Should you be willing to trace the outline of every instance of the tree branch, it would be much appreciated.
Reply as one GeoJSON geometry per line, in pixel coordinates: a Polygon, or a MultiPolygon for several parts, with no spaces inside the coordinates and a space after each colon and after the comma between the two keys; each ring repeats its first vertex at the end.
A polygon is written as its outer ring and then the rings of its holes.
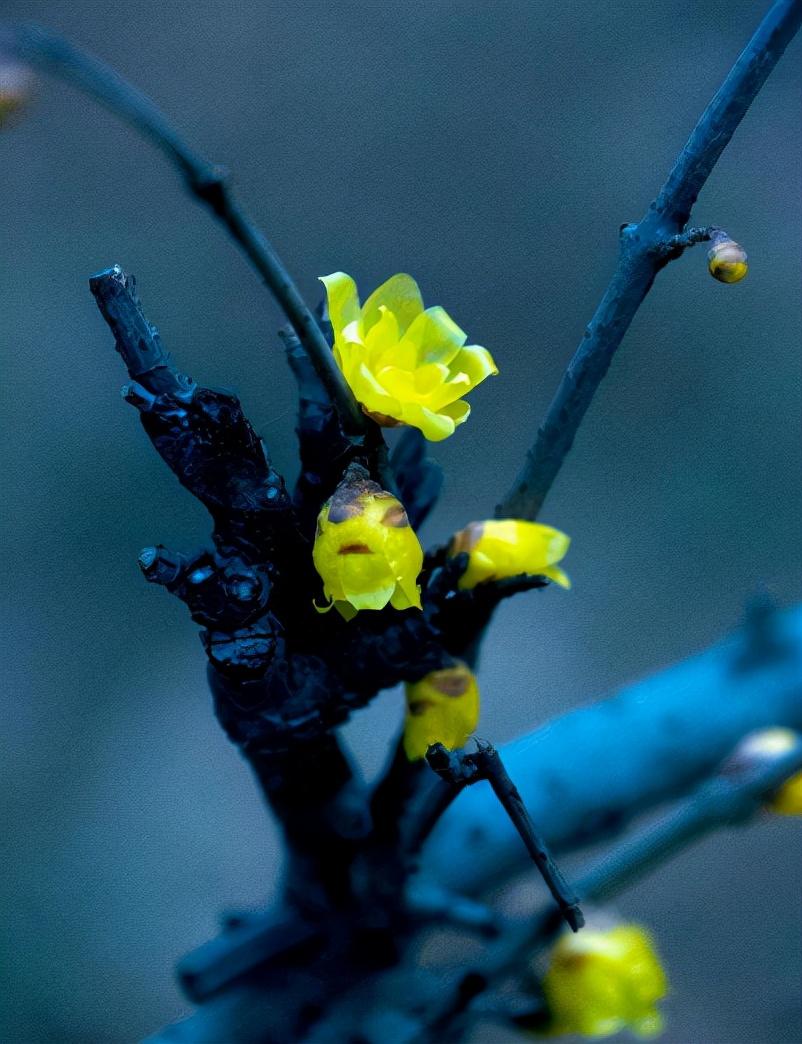
{"type": "Polygon", "coordinates": [[[225,227],[265,282],[296,331],[335,407],[346,435],[357,442],[364,438],[372,423],[362,412],[335,361],[316,320],[272,245],[246,213],[233,195],[226,171],[191,149],[154,103],[109,66],[57,34],[34,24],[0,26],[0,51],[8,52],[18,60],[46,71],[86,93],[152,141],[171,161],[182,177],[189,192],[206,205],[225,227]]]}
{"type": "MultiPolygon", "coordinates": [[[[576,888],[583,903],[608,901],[706,834],[722,827],[743,824],[758,814],[774,791],[802,768],[802,741],[790,750],[740,772],[731,772],[725,764],[667,815],[628,838],[576,876],[576,888]]],[[[445,999],[441,998],[427,1019],[427,1030],[415,1040],[440,1041],[446,1028],[453,1032],[455,1020],[461,1019],[472,998],[493,987],[496,982],[531,966],[532,959],[551,944],[560,927],[553,908],[549,905],[525,921],[508,924],[480,961],[461,978],[445,999]]]]}
{"type": "Polygon", "coordinates": [[[496,516],[536,519],[572,444],[580,424],[624,336],[660,269],[681,251],[665,249],[671,241],[676,246],[696,200],[714,166],[762,86],[802,22],[802,0],[776,0],[701,117],[654,202],[639,223],[622,226],[619,261],[615,273],[568,366],[524,464],[512,488],[496,509],[496,516]]]}
{"type": "MultiPolygon", "coordinates": [[[[746,627],[705,652],[606,699],[568,713],[502,749],[505,762],[534,821],[554,853],[581,846],[622,831],[635,816],[684,792],[711,774],[740,737],[756,729],[779,724],[802,730],[802,606],[749,620],[746,627]]],[[[494,797],[483,787],[473,787],[448,809],[422,852],[421,869],[443,886],[466,894],[476,894],[526,867],[515,830],[496,813],[494,797]],[[456,851],[472,853],[469,859],[453,860],[456,851]]]]}

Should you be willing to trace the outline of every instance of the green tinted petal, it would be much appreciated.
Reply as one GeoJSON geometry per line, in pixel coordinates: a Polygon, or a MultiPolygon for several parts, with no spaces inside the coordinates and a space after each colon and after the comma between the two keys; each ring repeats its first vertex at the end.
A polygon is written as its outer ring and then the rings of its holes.
{"type": "Polygon", "coordinates": [[[360,308],[357,288],[353,279],[344,272],[336,272],[320,278],[326,290],[329,315],[336,337],[340,334],[344,327],[360,318],[360,308]]]}
{"type": "Polygon", "coordinates": [[[414,346],[421,362],[426,363],[433,362],[449,364],[467,339],[467,335],[457,325],[443,308],[436,306],[427,309],[416,318],[406,331],[403,339],[414,346]]]}
{"type": "Polygon", "coordinates": [[[497,374],[498,370],[490,353],[487,349],[477,345],[471,345],[461,349],[450,365],[453,374],[462,373],[467,374],[471,381],[471,385],[475,386],[489,376],[497,374]]]}
{"type": "Polygon", "coordinates": [[[464,400],[457,400],[457,401],[449,403],[439,408],[438,412],[450,418],[454,421],[455,426],[465,422],[470,414],[471,410],[470,404],[464,400]]]}
{"type": "Polygon", "coordinates": [[[380,318],[379,306],[384,306],[396,316],[401,336],[414,320],[423,310],[422,298],[416,281],[406,274],[398,274],[393,276],[375,290],[367,300],[362,308],[363,329],[366,334],[380,318]]]}
{"type": "Polygon", "coordinates": [[[455,423],[450,417],[435,412],[417,403],[405,403],[402,406],[400,417],[403,422],[420,429],[426,438],[430,441],[441,441],[454,433],[455,423]]]}

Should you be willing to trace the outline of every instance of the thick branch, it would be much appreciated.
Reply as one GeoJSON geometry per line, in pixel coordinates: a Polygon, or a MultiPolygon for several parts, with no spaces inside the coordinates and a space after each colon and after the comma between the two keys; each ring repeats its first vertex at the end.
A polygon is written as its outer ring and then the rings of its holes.
{"type": "Polygon", "coordinates": [[[704,112],[657,197],[639,223],[622,228],[619,261],[615,273],[563,377],[530,452],[510,492],[496,508],[496,517],[536,518],[573,443],[576,432],[610,363],[658,271],[679,251],[666,251],[665,243],[682,232],[697,197],[722,152],[765,81],[802,22],[802,0],[777,0],[704,112]]]}
{"type": "Polygon", "coordinates": [[[106,64],[55,33],[36,25],[0,26],[0,51],[7,51],[21,61],[44,70],[82,90],[154,142],[177,168],[190,192],[208,207],[227,229],[263,279],[285,313],[305,348],[340,417],[343,428],[349,437],[361,440],[371,424],[361,411],[335,361],[317,322],[270,242],[240,206],[232,193],[226,172],[190,148],[153,102],[106,64]]]}
{"type": "MultiPolygon", "coordinates": [[[[782,724],[802,730],[802,606],[762,617],[709,650],[613,696],[570,713],[502,749],[509,770],[532,817],[554,852],[582,846],[623,830],[635,816],[688,790],[712,772],[742,735],[759,728],[782,724]]],[[[515,830],[497,814],[493,795],[479,785],[466,793],[447,811],[423,851],[422,870],[444,887],[474,894],[526,867],[515,830]],[[469,859],[453,860],[456,851],[472,853],[469,859]]]]}

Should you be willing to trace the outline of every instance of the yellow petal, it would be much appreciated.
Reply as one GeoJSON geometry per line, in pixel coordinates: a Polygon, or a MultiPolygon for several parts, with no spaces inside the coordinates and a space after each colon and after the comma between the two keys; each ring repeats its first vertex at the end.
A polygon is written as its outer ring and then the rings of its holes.
{"type": "Polygon", "coordinates": [[[414,385],[416,393],[421,396],[428,396],[442,387],[449,377],[448,367],[439,363],[429,363],[419,366],[414,373],[414,385]]]}
{"type": "Polygon", "coordinates": [[[379,318],[365,335],[364,341],[365,347],[364,357],[367,364],[374,368],[379,358],[396,347],[399,339],[398,321],[395,315],[383,305],[379,310],[379,318]]]}
{"type": "Polygon", "coordinates": [[[363,331],[365,335],[380,318],[380,307],[385,306],[397,319],[401,336],[414,320],[423,310],[423,302],[417,283],[408,274],[396,274],[378,287],[369,297],[362,308],[362,321],[363,331]]]}
{"type": "Polygon", "coordinates": [[[457,400],[438,408],[438,412],[443,414],[453,420],[456,426],[465,422],[470,414],[471,410],[471,406],[467,401],[461,400],[457,400]]]}
{"type": "Polygon", "coordinates": [[[347,325],[360,319],[360,308],[357,288],[353,279],[344,272],[336,272],[320,278],[326,290],[329,315],[336,339],[347,325]]]}
{"type": "Polygon", "coordinates": [[[465,373],[471,381],[471,387],[474,387],[489,376],[498,374],[498,370],[489,350],[477,345],[471,345],[461,349],[451,363],[451,369],[453,373],[465,373]]]}
{"type": "Polygon", "coordinates": [[[452,435],[456,426],[453,419],[441,413],[437,413],[418,403],[412,402],[402,402],[401,419],[407,424],[420,429],[425,437],[430,441],[440,441],[452,435]]]}
{"type": "Polygon", "coordinates": [[[802,816],[802,773],[798,773],[788,779],[774,794],[767,804],[767,808],[774,813],[787,816],[802,816]]]}
{"type": "Polygon", "coordinates": [[[546,576],[559,586],[570,591],[572,585],[570,579],[564,571],[558,566],[550,566],[542,569],[542,575],[546,576]]]}
{"type": "Polygon", "coordinates": [[[485,580],[507,578],[522,574],[548,576],[561,586],[568,587],[570,583],[565,573],[555,565],[566,555],[571,539],[560,531],[548,526],[523,520],[502,519],[472,523],[454,537],[452,555],[463,549],[470,551],[469,565],[459,582],[460,589],[468,589],[485,580]]]}

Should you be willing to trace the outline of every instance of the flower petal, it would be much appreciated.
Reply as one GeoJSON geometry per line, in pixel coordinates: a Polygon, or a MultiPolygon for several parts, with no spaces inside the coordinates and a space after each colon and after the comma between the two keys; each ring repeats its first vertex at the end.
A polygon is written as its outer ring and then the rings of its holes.
{"type": "Polygon", "coordinates": [[[436,412],[416,402],[401,402],[402,411],[399,418],[406,424],[419,428],[429,441],[441,441],[454,433],[455,423],[453,419],[445,415],[436,412]]]}
{"type": "Polygon", "coordinates": [[[470,414],[471,410],[470,404],[464,400],[457,400],[457,401],[449,403],[439,408],[438,412],[450,418],[454,421],[455,427],[465,422],[470,414]]]}
{"type": "Polygon", "coordinates": [[[498,369],[489,351],[477,345],[463,347],[449,365],[454,374],[463,373],[470,377],[471,387],[474,387],[489,376],[498,374],[498,369]]]}
{"type": "Polygon", "coordinates": [[[380,306],[379,311],[379,318],[365,335],[365,360],[368,365],[375,369],[379,358],[396,347],[399,339],[398,321],[395,315],[385,306],[380,306]]]}
{"type": "Polygon", "coordinates": [[[381,305],[394,314],[398,322],[399,331],[402,336],[414,319],[423,312],[423,301],[417,284],[411,276],[402,273],[393,276],[375,290],[369,297],[362,308],[363,331],[365,335],[375,323],[379,321],[381,305]]]}
{"type": "Polygon", "coordinates": [[[405,333],[403,341],[414,345],[419,362],[433,362],[449,364],[465,343],[467,336],[442,307],[436,306],[427,309],[416,317],[405,333]]]}
{"type": "Polygon", "coordinates": [[[336,272],[320,278],[326,290],[329,315],[336,338],[340,336],[345,326],[358,320],[360,316],[360,307],[356,283],[350,276],[342,272],[336,272]]]}

